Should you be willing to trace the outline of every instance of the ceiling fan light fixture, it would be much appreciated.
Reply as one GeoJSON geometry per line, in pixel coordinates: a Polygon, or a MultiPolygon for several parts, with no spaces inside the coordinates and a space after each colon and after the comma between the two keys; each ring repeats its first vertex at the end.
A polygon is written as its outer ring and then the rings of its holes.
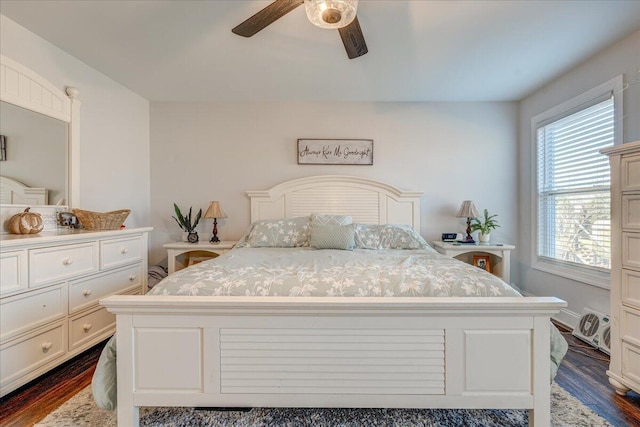
{"type": "Polygon", "coordinates": [[[328,29],[336,29],[344,27],[348,25],[355,19],[357,10],[358,0],[304,0],[306,13],[311,23],[321,28],[328,29]]]}

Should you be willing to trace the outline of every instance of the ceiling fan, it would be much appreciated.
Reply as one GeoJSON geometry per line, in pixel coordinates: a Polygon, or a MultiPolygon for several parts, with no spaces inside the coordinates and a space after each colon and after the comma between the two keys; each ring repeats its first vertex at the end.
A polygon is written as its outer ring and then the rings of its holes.
{"type": "Polygon", "coordinates": [[[285,15],[304,3],[308,19],[315,25],[327,29],[338,29],[349,59],[357,58],[367,53],[368,49],[356,15],[358,0],[276,0],[234,28],[232,32],[241,36],[248,37],[252,36],[285,15]]]}

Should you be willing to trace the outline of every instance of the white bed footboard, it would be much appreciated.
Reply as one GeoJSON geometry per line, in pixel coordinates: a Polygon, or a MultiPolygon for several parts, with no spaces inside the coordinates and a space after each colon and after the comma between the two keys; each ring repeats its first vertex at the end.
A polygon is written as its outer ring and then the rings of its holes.
{"type": "Polygon", "coordinates": [[[284,407],[476,408],[522,408],[530,410],[530,426],[548,426],[550,422],[550,317],[567,304],[557,298],[364,298],[111,296],[100,302],[117,315],[118,379],[118,426],[138,426],[138,408],[142,406],[284,407]]]}

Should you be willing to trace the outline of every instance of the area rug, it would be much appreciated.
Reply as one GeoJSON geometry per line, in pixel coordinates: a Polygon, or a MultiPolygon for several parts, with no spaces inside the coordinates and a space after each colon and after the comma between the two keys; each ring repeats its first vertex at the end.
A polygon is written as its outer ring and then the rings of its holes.
{"type": "MultiPolygon", "coordinates": [[[[310,427],[436,427],[454,426],[483,427],[525,427],[528,423],[527,410],[458,410],[390,409],[301,409],[257,408],[246,411],[225,411],[201,410],[190,408],[141,408],[140,426],[169,427],[310,427]]],[[[35,426],[40,427],[116,427],[116,418],[114,413],[96,408],[89,385],[35,426]]],[[[552,425],[558,427],[572,426],[611,427],[609,423],[589,409],[563,389],[554,383],[552,387],[551,407],[552,425]]]]}

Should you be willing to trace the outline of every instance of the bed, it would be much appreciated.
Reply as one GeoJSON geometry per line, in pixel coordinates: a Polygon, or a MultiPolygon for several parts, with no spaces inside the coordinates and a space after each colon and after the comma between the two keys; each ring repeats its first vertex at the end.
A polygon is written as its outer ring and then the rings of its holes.
{"type": "Polygon", "coordinates": [[[48,191],[44,188],[31,188],[18,181],[4,176],[0,176],[0,204],[12,204],[37,206],[46,205],[48,204],[48,191]]]}
{"type": "MultiPolygon", "coordinates": [[[[558,299],[522,297],[491,274],[438,254],[424,246],[413,249],[357,249],[349,252],[346,269],[337,260],[341,251],[329,249],[255,247],[256,239],[246,247],[234,249],[221,257],[169,275],[150,296],[112,296],[100,301],[117,317],[117,409],[119,426],[137,426],[139,406],[251,407],[528,408],[532,427],[550,425],[550,317],[567,304],[558,299]],[[270,274],[291,264],[290,252],[312,266],[290,270],[287,277],[296,275],[299,287],[278,283],[271,286],[251,283],[254,266],[264,264],[270,274]],[[472,299],[447,290],[425,291],[414,279],[413,263],[421,274],[464,278],[459,292],[474,294],[472,299]],[[344,286],[345,280],[334,280],[336,273],[375,277],[380,287],[344,286]],[[226,277],[226,286],[205,290],[214,278],[226,277]],[[378,257],[377,273],[360,262],[378,257]],[[407,275],[398,285],[387,284],[391,275],[407,275]],[[325,277],[334,295],[317,285],[325,277]],[[423,263],[441,267],[441,271],[429,273],[423,263]]],[[[396,224],[408,234],[420,230],[421,193],[404,191],[370,179],[346,176],[319,176],[288,181],[265,191],[250,191],[252,223],[272,223],[285,217],[289,223],[316,212],[336,216],[349,216],[365,230],[386,229],[384,224],[396,224]]]]}

